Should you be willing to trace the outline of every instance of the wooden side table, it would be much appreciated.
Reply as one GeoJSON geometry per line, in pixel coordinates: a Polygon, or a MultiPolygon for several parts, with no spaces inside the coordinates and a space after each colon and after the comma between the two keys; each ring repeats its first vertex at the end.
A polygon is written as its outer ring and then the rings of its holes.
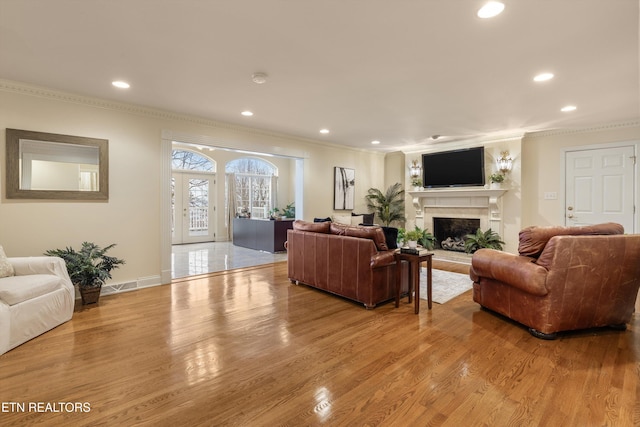
{"type": "Polygon", "coordinates": [[[421,255],[402,253],[398,251],[394,255],[396,263],[396,295],[395,306],[399,308],[400,295],[402,286],[402,274],[401,269],[402,261],[406,261],[409,265],[408,290],[408,302],[412,303],[412,289],[415,289],[415,314],[419,314],[420,296],[420,264],[425,261],[427,262],[427,293],[428,309],[432,309],[432,261],[433,253],[428,253],[421,255]]]}

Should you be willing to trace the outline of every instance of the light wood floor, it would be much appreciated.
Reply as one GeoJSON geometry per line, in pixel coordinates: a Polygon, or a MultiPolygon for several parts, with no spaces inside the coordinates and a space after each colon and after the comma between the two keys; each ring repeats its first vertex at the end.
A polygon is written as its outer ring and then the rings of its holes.
{"type": "MultiPolygon", "coordinates": [[[[78,307],[73,320],[5,354],[0,359],[0,426],[39,424],[47,426],[101,425],[116,426],[146,425],[159,426],[317,426],[477,426],[640,426],[640,322],[636,316],[626,332],[603,330],[569,334],[551,342],[532,338],[525,328],[483,310],[471,301],[471,291],[429,311],[424,300],[419,316],[405,300],[397,310],[392,302],[368,311],[354,303],[287,281],[285,262],[270,266],[226,272],[128,293],[102,297],[98,307],[78,307]],[[11,402],[34,403],[87,402],[90,412],[23,413],[7,406],[11,402]]],[[[463,271],[469,267],[436,263],[437,267],[463,271]]]]}

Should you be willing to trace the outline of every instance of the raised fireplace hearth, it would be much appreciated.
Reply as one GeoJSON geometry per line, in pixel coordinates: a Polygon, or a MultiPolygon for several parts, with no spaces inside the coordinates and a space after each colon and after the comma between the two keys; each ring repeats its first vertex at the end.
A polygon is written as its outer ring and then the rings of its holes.
{"type": "Polygon", "coordinates": [[[481,223],[479,218],[453,218],[433,217],[433,233],[436,240],[436,248],[450,251],[465,252],[465,236],[469,234],[475,234],[481,223]]]}

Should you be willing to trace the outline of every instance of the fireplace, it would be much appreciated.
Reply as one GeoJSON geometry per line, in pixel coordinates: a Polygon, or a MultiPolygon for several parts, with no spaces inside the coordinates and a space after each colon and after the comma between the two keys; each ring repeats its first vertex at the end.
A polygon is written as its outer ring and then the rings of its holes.
{"type": "Polygon", "coordinates": [[[475,234],[480,225],[480,219],[456,218],[451,218],[433,217],[433,228],[436,241],[435,247],[440,249],[461,252],[465,252],[464,243],[464,239],[467,234],[475,234]]]}

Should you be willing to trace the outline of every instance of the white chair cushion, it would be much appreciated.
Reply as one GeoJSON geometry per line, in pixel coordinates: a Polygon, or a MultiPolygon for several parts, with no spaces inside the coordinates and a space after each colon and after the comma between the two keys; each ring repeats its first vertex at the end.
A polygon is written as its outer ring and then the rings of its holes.
{"type": "Polygon", "coordinates": [[[36,275],[13,276],[0,279],[0,299],[11,306],[22,302],[51,292],[57,289],[60,283],[60,277],[48,274],[38,274],[36,275]]]}

